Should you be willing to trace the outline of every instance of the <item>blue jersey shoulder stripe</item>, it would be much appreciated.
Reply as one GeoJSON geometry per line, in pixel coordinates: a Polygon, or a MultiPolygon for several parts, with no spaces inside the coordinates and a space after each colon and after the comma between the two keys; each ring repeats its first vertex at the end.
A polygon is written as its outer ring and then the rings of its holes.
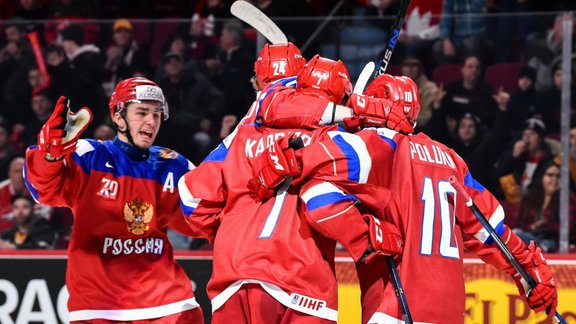
{"type": "Polygon", "coordinates": [[[465,185],[476,190],[480,192],[482,192],[485,190],[484,186],[477,181],[473,178],[470,172],[467,172],[467,173],[464,178],[464,185],[465,185]]]}
{"type": "Polygon", "coordinates": [[[380,138],[384,140],[385,142],[389,144],[394,152],[396,151],[397,143],[393,140],[387,137],[380,135],[380,138]]]}
{"type": "Polygon", "coordinates": [[[348,179],[360,183],[366,183],[370,174],[372,165],[372,158],[364,141],[360,136],[344,132],[336,132],[330,131],[328,134],[340,149],[342,153],[346,158],[348,170],[348,179]]]}
{"type": "MultiPolygon", "coordinates": [[[[505,228],[504,227],[504,220],[502,219],[494,228],[495,232],[499,235],[498,236],[502,237],[505,228]]],[[[484,244],[490,245],[495,242],[495,241],[491,235],[485,240],[484,244]]]]}
{"type": "Polygon", "coordinates": [[[348,179],[356,182],[359,182],[360,176],[360,162],[359,157],[353,147],[347,142],[344,139],[341,135],[335,135],[332,139],[339,147],[346,158],[348,169],[348,179]]]}
{"type": "Polygon", "coordinates": [[[328,193],[322,194],[314,197],[310,199],[306,202],[307,209],[310,211],[326,206],[336,204],[340,202],[349,200],[356,202],[357,198],[353,195],[346,194],[346,195],[340,192],[330,192],[328,193]]]}
{"type": "Polygon", "coordinates": [[[229,151],[229,149],[223,144],[225,143],[220,143],[217,148],[216,148],[202,161],[205,162],[223,162],[226,158],[229,151]]]}
{"type": "Polygon", "coordinates": [[[39,194],[38,192],[32,185],[28,180],[26,176],[27,174],[27,169],[26,164],[24,165],[24,169],[23,171],[25,184],[27,188],[36,202],[39,202],[39,194]]]}

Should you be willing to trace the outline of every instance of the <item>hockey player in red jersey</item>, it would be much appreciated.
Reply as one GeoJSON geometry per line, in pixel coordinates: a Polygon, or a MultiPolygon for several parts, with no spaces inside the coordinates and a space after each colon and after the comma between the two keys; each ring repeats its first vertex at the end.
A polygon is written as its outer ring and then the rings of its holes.
{"type": "Polygon", "coordinates": [[[109,103],[110,115],[118,130],[117,138],[105,142],[78,138],[91,120],[91,112],[85,107],[75,114],[69,111],[67,98],[60,97],[51,116],[43,126],[38,136],[38,145],[30,147],[26,153],[25,180],[36,201],[53,206],[66,206],[72,209],[74,216],[74,226],[69,247],[66,283],[70,295],[68,303],[69,319],[72,323],[130,323],[146,320],[150,323],[203,323],[202,311],[195,299],[189,277],[174,260],[173,251],[166,234],[167,226],[187,234],[194,234],[184,221],[179,205],[177,182],[182,175],[194,167],[186,158],[172,150],[152,145],[163,120],[168,118],[168,107],[161,89],[153,82],[144,78],[129,78],[118,83],[109,103]]]}
{"type": "Polygon", "coordinates": [[[350,108],[323,98],[297,95],[299,92],[294,91],[296,84],[296,76],[303,68],[305,61],[297,47],[291,43],[285,44],[265,44],[261,50],[254,64],[255,77],[251,80],[257,93],[257,98],[240,124],[251,123],[278,128],[297,128],[314,129],[324,125],[328,125],[343,121],[344,118],[353,117],[353,112],[350,108]],[[305,105],[307,109],[289,109],[285,107],[305,105]],[[286,105],[285,101],[292,101],[291,105],[286,105]]]}
{"type": "MultiPolygon", "coordinates": [[[[334,323],[337,319],[337,289],[333,262],[335,242],[320,235],[312,229],[302,215],[302,205],[298,204],[298,196],[287,181],[276,196],[263,202],[255,203],[248,190],[248,182],[252,178],[251,165],[255,158],[278,138],[300,137],[306,145],[322,138],[327,131],[336,129],[335,127],[310,130],[299,128],[281,129],[245,124],[239,126],[234,134],[209,155],[199,167],[186,174],[179,182],[182,207],[192,228],[214,241],[214,253],[213,273],[208,286],[208,294],[212,301],[213,323],[229,323],[231,319],[239,323],[334,323]]],[[[306,94],[311,99],[320,97],[339,104],[351,90],[348,72],[342,62],[315,56],[299,75],[296,90],[306,94]]],[[[349,224],[350,232],[361,232],[363,239],[358,241],[358,258],[362,257],[369,244],[367,236],[368,227],[363,221],[349,224]],[[354,227],[356,223],[363,227],[357,231],[354,227]]],[[[290,106],[284,108],[302,111],[302,107],[290,106]]]]}
{"type": "Polygon", "coordinates": [[[296,76],[302,69],[306,62],[297,46],[290,42],[285,44],[265,44],[259,53],[254,65],[254,72],[255,74],[251,80],[254,90],[256,90],[256,99],[246,114],[238,124],[255,123],[258,111],[260,101],[277,88],[294,87],[296,83],[296,76]]]}
{"type": "MultiPolygon", "coordinates": [[[[330,220],[348,214],[357,201],[384,221],[398,226],[405,243],[398,269],[414,323],[464,323],[465,299],[462,256],[464,247],[473,251],[486,262],[508,273],[514,278],[520,294],[530,307],[536,311],[546,310],[551,317],[557,305],[557,293],[554,279],[539,248],[531,244],[527,247],[504,223],[503,209],[492,195],[471,176],[465,163],[454,151],[422,134],[413,135],[401,128],[367,128],[355,134],[329,133],[331,140],[314,144],[294,153],[289,148],[264,152],[260,160],[266,160],[267,155],[276,156],[276,161],[285,161],[281,155],[290,157],[294,154],[302,171],[301,178],[294,179],[293,183],[302,185],[300,195],[306,206],[308,217],[317,220],[317,227],[326,227],[330,220]],[[508,246],[521,265],[538,280],[537,287],[528,291],[516,271],[507,261],[488,234],[447,180],[454,175],[465,186],[466,190],[508,246]],[[391,196],[398,206],[399,213],[392,208],[382,211],[382,197],[391,196]],[[437,303],[448,299],[450,303],[437,303]]],[[[403,318],[392,286],[385,271],[385,262],[377,259],[369,264],[357,264],[362,291],[363,323],[399,323],[403,318]]],[[[412,91],[413,82],[405,77],[384,76],[375,79],[365,91],[365,95],[374,95],[389,99],[400,98],[399,105],[390,106],[401,111],[411,124],[415,121],[419,111],[417,92],[412,91]]],[[[259,192],[267,191],[283,177],[282,172],[271,172],[280,168],[269,168],[263,173],[261,167],[254,170],[262,187],[259,192]]],[[[358,96],[358,102],[371,101],[368,97],[358,96]]]]}

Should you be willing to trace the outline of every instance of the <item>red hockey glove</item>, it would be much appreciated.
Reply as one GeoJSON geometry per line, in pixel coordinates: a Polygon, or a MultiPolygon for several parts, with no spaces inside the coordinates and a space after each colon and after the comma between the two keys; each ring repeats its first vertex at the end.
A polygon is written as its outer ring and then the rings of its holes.
{"type": "Polygon", "coordinates": [[[248,186],[252,197],[258,201],[264,200],[272,196],[277,187],[286,179],[291,176],[295,176],[299,175],[301,171],[297,162],[294,149],[290,147],[290,138],[284,137],[277,141],[271,146],[266,149],[262,154],[254,159],[252,165],[252,171],[253,179],[250,180],[248,186]]]}
{"type": "Polygon", "coordinates": [[[389,100],[380,98],[375,98],[368,96],[357,94],[352,94],[348,101],[348,106],[352,108],[354,112],[354,116],[344,119],[344,122],[349,132],[356,132],[366,127],[384,127],[408,134],[413,132],[413,127],[406,119],[401,107],[389,100]]]}
{"type": "Polygon", "coordinates": [[[368,263],[379,255],[392,256],[396,256],[401,254],[403,250],[403,240],[398,229],[394,225],[380,220],[372,215],[366,214],[362,216],[369,225],[369,237],[371,245],[361,260],[366,263],[368,263]]]}
{"type": "Polygon", "coordinates": [[[92,112],[86,107],[81,108],[77,113],[71,113],[69,106],[69,100],[62,95],[58,100],[52,114],[43,126],[38,136],[38,142],[39,150],[46,153],[46,159],[50,161],[60,160],[65,156],[75,151],[77,141],[82,132],[86,129],[92,119],[92,112]]]}
{"type": "Polygon", "coordinates": [[[519,293],[532,310],[538,312],[545,310],[551,318],[556,311],[558,300],[556,284],[551,272],[547,265],[546,261],[543,256],[540,247],[536,248],[533,240],[528,247],[530,254],[526,260],[519,260],[526,271],[535,279],[537,286],[531,289],[526,281],[518,273],[514,275],[515,282],[518,288],[519,293]]]}

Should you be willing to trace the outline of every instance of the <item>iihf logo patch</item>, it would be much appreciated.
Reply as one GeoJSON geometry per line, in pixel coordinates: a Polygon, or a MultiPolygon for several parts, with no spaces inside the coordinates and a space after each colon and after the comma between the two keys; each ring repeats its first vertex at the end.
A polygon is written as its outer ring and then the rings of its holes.
{"type": "Polygon", "coordinates": [[[291,303],[293,304],[297,304],[299,299],[299,295],[293,295],[292,300],[291,298],[291,303]]]}

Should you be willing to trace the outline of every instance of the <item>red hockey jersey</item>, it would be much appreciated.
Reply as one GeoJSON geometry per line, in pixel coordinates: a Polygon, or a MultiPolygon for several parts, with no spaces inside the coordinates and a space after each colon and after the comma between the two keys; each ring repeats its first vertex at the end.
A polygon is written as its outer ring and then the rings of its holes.
{"type": "Polygon", "coordinates": [[[281,187],[276,196],[259,203],[249,196],[248,181],[252,178],[251,161],[279,138],[294,134],[303,138],[305,145],[323,136],[325,129],[320,129],[314,132],[290,129],[275,129],[250,125],[241,125],[195,169],[185,175],[179,182],[181,204],[191,228],[214,241],[213,272],[207,287],[208,295],[212,302],[212,311],[217,311],[244,283],[259,283],[268,293],[285,306],[307,314],[333,321],[337,321],[337,285],[334,273],[334,241],[326,239],[314,231],[304,219],[302,205],[298,204],[298,191],[287,182],[281,187]]]}
{"type": "Polygon", "coordinates": [[[193,234],[183,219],[178,200],[177,182],[183,174],[194,167],[187,159],[172,150],[153,146],[147,153],[116,139],[112,141],[79,140],[76,152],[57,162],[49,162],[44,159],[44,154],[34,147],[27,150],[24,174],[27,186],[37,201],[53,206],[66,206],[72,209],[74,216],[74,226],[68,251],[66,282],[70,296],[68,304],[70,321],[97,319],[124,321],[162,317],[198,307],[189,279],[181,267],[175,261],[172,248],[166,236],[167,225],[183,233],[193,234]]]}
{"type": "MultiPolygon", "coordinates": [[[[449,176],[455,175],[499,234],[504,231],[504,214],[502,208],[493,196],[472,178],[464,162],[454,151],[422,134],[405,136],[388,129],[366,129],[356,134],[336,133],[329,134],[333,141],[317,143],[300,152],[303,166],[303,175],[308,177],[303,187],[302,198],[305,202],[309,214],[315,214],[314,219],[322,219],[326,216],[339,214],[333,207],[345,197],[349,200],[356,199],[382,217],[389,217],[381,213],[390,189],[394,198],[400,207],[400,213],[387,219],[399,226],[405,242],[404,251],[398,268],[413,320],[418,323],[462,323],[464,319],[464,306],[465,298],[462,255],[464,242],[468,240],[476,240],[480,252],[483,248],[491,253],[498,253],[482,226],[461,200],[457,202],[456,191],[448,182],[449,176]],[[324,210],[324,215],[317,215],[324,210]]],[[[358,270],[363,293],[364,323],[370,318],[379,323],[398,323],[402,318],[392,284],[387,284],[386,265],[382,259],[367,265],[359,265],[358,270]],[[374,280],[380,276],[385,280],[374,280]]]]}

